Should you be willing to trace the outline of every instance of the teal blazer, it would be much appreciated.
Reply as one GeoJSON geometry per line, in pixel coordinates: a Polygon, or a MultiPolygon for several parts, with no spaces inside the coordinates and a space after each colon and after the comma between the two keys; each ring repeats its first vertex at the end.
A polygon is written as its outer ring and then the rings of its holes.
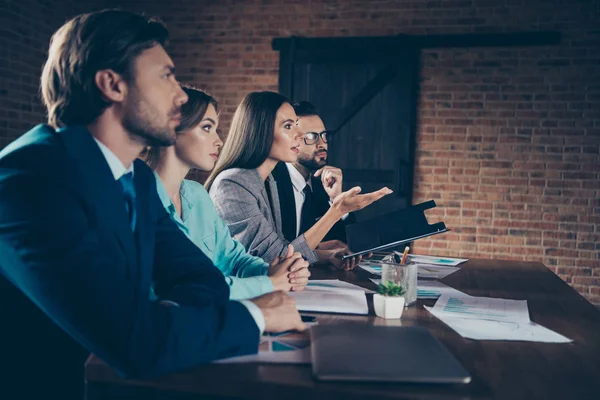
{"type": "Polygon", "coordinates": [[[85,361],[91,352],[106,362],[122,375],[137,378],[149,378],[219,359],[257,352],[260,331],[249,310],[239,302],[230,300],[229,288],[214,265],[180,230],[165,211],[157,195],[154,173],[140,160],[135,160],[135,177],[137,224],[132,232],[122,190],[94,139],[84,127],[71,126],[57,131],[45,125],[39,125],[0,151],[0,303],[2,307],[0,364],[11,367],[2,372],[0,398],[7,385],[27,378],[27,384],[18,386],[22,398],[52,397],[67,400],[83,398],[85,361]],[[152,285],[159,300],[175,301],[180,307],[168,306],[148,299],[152,285]]]}
{"type": "Polygon", "coordinates": [[[182,217],[179,216],[158,175],[156,173],[157,190],[163,205],[180,230],[210,258],[215,266],[224,274],[226,280],[230,287],[230,299],[235,300],[252,298],[275,290],[267,274],[268,266],[262,259],[248,254],[243,245],[232,237],[228,227],[217,214],[214,204],[203,186],[195,181],[184,180],[181,186],[180,193],[182,204],[182,217]]]}

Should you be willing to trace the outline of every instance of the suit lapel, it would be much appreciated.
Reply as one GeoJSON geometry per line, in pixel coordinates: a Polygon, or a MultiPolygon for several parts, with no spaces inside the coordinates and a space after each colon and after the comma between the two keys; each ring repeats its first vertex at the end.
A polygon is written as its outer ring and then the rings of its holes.
{"type": "Polygon", "coordinates": [[[56,134],[62,139],[68,154],[75,162],[77,173],[81,181],[80,184],[88,201],[96,209],[98,218],[112,226],[131,266],[135,266],[137,262],[136,248],[127,213],[125,207],[125,200],[119,184],[115,179],[100,149],[87,129],[79,125],[58,130],[56,134]]]}
{"type": "Polygon", "coordinates": [[[270,188],[272,198],[272,202],[270,202],[271,209],[274,217],[275,221],[276,228],[278,233],[281,234],[282,232],[281,211],[279,201],[279,196],[277,186],[275,181],[272,175],[268,175],[267,182],[270,188]]]}
{"type": "MultiPolygon", "coordinates": [[[[273,223],[276,225],[278,232],[281,232],[280,222],[278,226],[278,221],[280,221],[280,217],[278,214],[280,211],[275,212],[275,204],[279,202],[276,200],[277,192],[275,183],[271,175],[268,176],[266,181],[263,181],[257,169],[253,169],[255,182],[251,182],[248,178],[248,187],[252,187],[256,185],[263,201],[266,205],[269,211],[268,215],[270,215],[273,223]],[[270,195],[266,189],[267,185],[269,187],[270,195]],[[271,198],[270,200],[269,195],[271,198]]],[[[277,210],[279,210],[278,203],[277,205],[277,210]]],[[[260,207],[260,201],[259,204],[260,207]]]]}
{"type": "Polygon", "coordinates": [[[265,184],[269,184],[267,179],[267,183],[262,181],[262,179],[259,174],[258,171],[254,170],[256,173],[256,177],[259,190],[261,197],[265,203],[266,204],[270,206],[271,202],[267,193],[265,186],[265,184]]]}
{"type": "Polygon", "coordinates": [[[290,175],[285,163],[281,162],[276,165],[276,166],[272,174],[276,181],[277,190],[278,190],[281,213],[280,212],[282,229],[284,237],[289,241],[295,240],[296,236],[297,228],[295,199],[290,175]]]}

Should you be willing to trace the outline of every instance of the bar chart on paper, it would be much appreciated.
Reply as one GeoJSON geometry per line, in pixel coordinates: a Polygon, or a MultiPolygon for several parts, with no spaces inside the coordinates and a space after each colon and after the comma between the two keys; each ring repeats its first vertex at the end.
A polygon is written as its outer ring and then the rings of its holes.
{"type": "Polygon", "coordinates": [[[500,317],[501,319],[505,315],[501,313],[496,313],[492,311],[482,310],[478,309],[476,305],[470,304],[466,304],[463,300],[451,297],[448,300],[442,311],[452,313],[459,315],[476,315],[488,317],[500,317]]]}
{"type": "Polygon", "coordinates": [[[435,313],[443,316],[464,318],[481,319],[488,319],[497,321],[530,322],[527,304],[526,300],[514,300],[478,297],[472,297],[465,294],[459,295],[446,295],[441,296],[433,308],[435,313]]]}
{"type": "MultiPolygon", "coordinates": [[[[463,293],[441,282],[435,280],[419,279],[417,281],[417,299],[438,299],[441,295],[446,294],[452,295],[454,294],[458,295],[462,295],[463,293]]],[[[370,278],[370,281],[377,285],[381,284],[381,279],[376,279],[370,278]]]]}
{"type": "Polygon", "coordinates": [[[461,293],[451,295],[443,294],[433,307],[424,307],[430,312],[445,323],[463,337],[478,340],[504,340],[527,341],[555,343],[567,343],[571,340],[549,329],[530,321],[526,300],[516,300],[480,297],[474,297],[461,293]]]}

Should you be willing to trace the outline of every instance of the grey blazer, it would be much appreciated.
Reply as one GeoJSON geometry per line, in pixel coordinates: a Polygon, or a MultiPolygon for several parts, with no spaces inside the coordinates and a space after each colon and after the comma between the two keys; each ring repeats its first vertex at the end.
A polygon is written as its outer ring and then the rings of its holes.
{"type": "MultiPolygon", "coordinates": [[[[276,257],[284,255],[290,242],[285,239],[282,230],[281,213],[276,181],[270,174],[267,180],[271,194],[271,203],[267,194],[264,183],[256,169],[249,169],[233,168],[221,172],[215,179],[210,189],[209,193],[215,205],[217,212],[229,227],[232,236],[242,243],[248,252],[252,255],[260,257],[269,263],[276,257]]],[[[318,261],[317,255],[309,246],[304,236],[303,234],[292,241],[295,251],[300,252],[311,264],[318,261]]]]}

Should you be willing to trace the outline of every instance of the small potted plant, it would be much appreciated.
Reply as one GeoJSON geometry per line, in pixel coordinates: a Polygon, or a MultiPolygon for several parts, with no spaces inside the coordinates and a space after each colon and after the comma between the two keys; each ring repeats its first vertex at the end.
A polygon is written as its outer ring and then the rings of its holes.
{"type": "Polygon", "coordinates": [[[373,296],[374,307],[376,315],[382,318],[389,319],[398,319],[401,317],[405,303],[405,299],[403,296],[406,292],[402,285],[395,283],[392,281],[387,281],[384,283],[380,283],[376,292],[373,296]]]}

